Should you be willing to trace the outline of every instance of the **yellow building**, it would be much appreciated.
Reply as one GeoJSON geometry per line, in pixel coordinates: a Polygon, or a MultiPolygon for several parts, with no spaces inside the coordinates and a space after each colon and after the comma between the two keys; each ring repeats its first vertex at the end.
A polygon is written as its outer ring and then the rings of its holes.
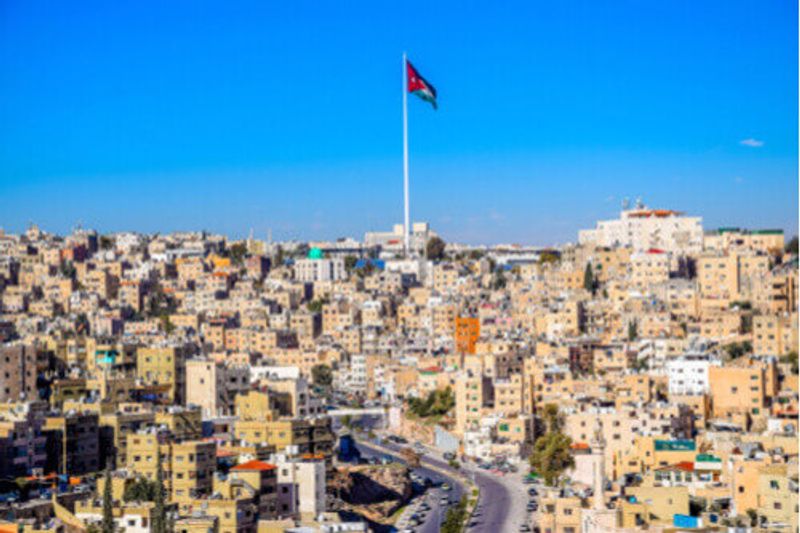
{"type": "Polygon", "coordinates": [[[764,355],[772,355],[783,356],[793,351],[798,352],[798,313],[783,313],[778,315],[757,315],[753,317],[753,349],[755,354],[764,355]]]}
{"type": "Polygon", "coordinates": [[[159,444],[159,436],[154,432],[139,433],[127,435],[127,466],[129,470],[150,480],[156,480],[157,462],[160,453],[165,484],[174,500],[183,500],[211,494],[213,486],[213,479],[216,467],[216,444],[212,441],[190,441],[159,444]]]}
{"type": "Polygon", "coordinates": [[[767,527],[771,529],[780,525],[788,526],[790,531],[798,531],[798,513],[800,509],[798,505],[798,478],[797,465],[777,464],[763,467],[759,470],[758,481],[758,514],[766,519],[767,527]],[[790,467],[793,467],[793,474],[790,476],[790,467]]]}
{"type": "Polygon", "coordinates": [[[183,403],[185,396],[185,361],[188,355],[187,350],[179,346],[171,346],[167,347],[138,347],[136,364],[137,376],[145,386],[150,386],[160,392],[156,393],[161,401],[170,404],[183,403]]]}

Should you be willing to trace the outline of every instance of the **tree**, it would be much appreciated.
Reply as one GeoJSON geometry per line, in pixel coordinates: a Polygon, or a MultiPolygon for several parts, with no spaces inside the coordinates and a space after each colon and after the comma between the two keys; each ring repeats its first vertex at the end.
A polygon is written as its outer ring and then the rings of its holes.
{"type": "Polygon", "coordinates": [[[557,404],[546,404],[543,413],[543,417],[547,432],[559,432],[563,426],[563,416],[560,412],[557,404]]]}
{"type": "Polygon", "coordinates": [[[278,244],[274,258],[274,263],[275,261],[276,266],[282,266],[284,262],[285,258],[284,256],[284,252],[281,246],[279,245],[278,244]]]}
{"type": "Polygon", "coordinates": [[[628,340],[631,342],[635,341],[638,337],[638,324],[636,320],[632,320],[628,325],[628,340]]]}
{"type": "Polygon", "coordinates": [[[159,449],[156,454],[156,481],[155,502],[152,518],[152,533],[167,533],[167,526],[165,500],[166,494],[163,477],[164,477],[161,453],[159,449]]]}
{"type": "Polygon", "coordinates": [[[419,417],[424,418],[435,416],[441,416],[450,412],[455,405],[455,397],[451,388],[447,388],[431,391],[425,399],[415,398],[409,398],[408,403],[409,411],[419,417]]]}
{"type": "Polygon", "coordinates": [[[113,247],[114,243],[114,242],[111,237],[105,236],[101,236],[100,239],[99,245],[101,250],[109,250],[113,247]]]}
{"type": "Polygon", "coordinates": [[[140,478],[127,485],[123,494],[123,500],[127,502],[154,502],[156,498],[157,485],[156,482],[144,478],[140,478]]]}
{"type": "Polygon", "coordinates": [[[332,384],[333,376],[331,367],[325,364],[318,364],[311,368],[311,371],[313,383],[318,386],[328,387],[332,384]]]}
{"type": "Polygon", "coordinates": [[[105,473],[102,507],[102,525],[101,527],[102,533],[114,533],[115,530],[113,516],[113,500],[111,468],[107,465],[105,473]]]}
{"type": "Polygon", "coordinates": [[[507,282],[505,276],[502,271],[498,270],[495,274],[492,283],[492,288],[495,290],[500,290],[506,287],[507,282]]]}
{"type": "Polygon", "coordinates": [[[345,267],[348,272],[352,271],[354,269],[358,259],[356,256],[352,255],[347,255],[344,259],[345,267]]]}
{"type": "Polygon", "coordinates": [[[540,437],[535,441],[532,453],[529,460],[532,468],[535,472],[542,476],[545,482],[549,485],[554,485],[562,473],[567,469],[574,466],[574,461],[571,451],[571,446],[572,442],[571,438],[559,432],[550,432],[540,437]]]}
{"type": "Polygon", "coordinates": [[[316,299],[308,303],[306,307],[308,311],[313,313],[317,313],[321,312],[325,303],[328,303],[323,299],[316,299]]]}
{"type": "Polygon", "coordinates": [[[175,329],[174,325],[171,321],[168,314],[164,313],[160,317],[161,326],[163,331],[168,335],[172,333],[175,329]]]}
{"type": "Polygon", "coordinates": [[[798,374],[798,352],[793,350],[786,355],[781,358],[783,362],[788,363],[793,374],[798,374]]]}
{"type": "Polygon", "coordinates": [[[545,251],[540,254],[538,262],[541,264],[553,263],[557,263],[559,261],[559,257],[556,252],[549,251],[545,251]]]}
{"type": "Polygon", "coordinates": [[[243,243],[236,243],[230,247],[229,252],[230,257],[231,261],[234,265],[238,266],[242,264],[247,252],[247,246],[243,243]]]}
{"type": "Polygon", "coordinates": [[[462,496],[462,497],[458,504],[450,508],[447,512],[440,529],[440,533],[461,533],[463,529],[463,524],[467,517],[466,513],[467,501],[466,496],[462,496]]]}
{"type": "Polygon", "coordinates": [[[796,255],[798,254],[798,236],[795,236],[790,239],[790,240],[786,245],[786,249],[785,247],[786,252],[796,255]]]}
{"type": "Polygon", "coordinates": [[[584,274],[584,278],[583,283],[584,289],[594,294],[596,286],[595,285],[595,281],[591,264],[590,262],[587,262],[584,274]]]}
{"type": "Polygon", "coordinates": [[[426,258],[430,260],[440,260],[444,258],[445,252],[446,244],[440,237],[436,236],[429,239],[426,244],[426,258]]]}

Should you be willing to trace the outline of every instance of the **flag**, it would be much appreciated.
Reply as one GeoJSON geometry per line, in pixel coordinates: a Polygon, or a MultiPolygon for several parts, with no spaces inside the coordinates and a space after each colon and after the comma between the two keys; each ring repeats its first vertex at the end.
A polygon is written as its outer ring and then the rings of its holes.
{"type": "Polygon", "coordinates": [[[434,109],[437,109],[437,93],[433,85],[423,78],[409,61],[406,60],[408,92],[416,95],[422,99],[431,103],[434,109]]]}

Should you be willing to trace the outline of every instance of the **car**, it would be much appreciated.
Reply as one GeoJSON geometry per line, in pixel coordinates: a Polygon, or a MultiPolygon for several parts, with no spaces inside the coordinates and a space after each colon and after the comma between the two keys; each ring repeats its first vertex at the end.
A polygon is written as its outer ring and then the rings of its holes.
{"type": "Polygon", "coordinates": [[[527,524],[521,524],[519,528],[519,530],[521,533],[530,532],[531,530],[530,526],[527,524]]]}
{"type": "Polygon", "coordinates": [[[442,483],[441,488],[441,489],[445,491],[449,491],[451,490],[451,486],[447,483],[442,483]]]}
{"type": "Polygon", "coordinates": [[[533,487],[532,487],[528,490],[528,494],[532,496],[536,496],[538,495],[538,491],[533,487]]]}
{"type": "Polygon", "coordinates": [[[534,503],[529,503],[527,506],[527,510],[530,511],[535,511],[537,507],[538,506],[534,503]]]}
{"type": "Polygon", "coordinates": [[[444,497],[440,499],[440,505],[444,506],[448,506],[450,503],[449,498],[445,497],[444,497]]]}
{"type": "Polygon", "coordinates": [[[451,461],[456,459],[456,455],[454,453],[450,452],[446,452],[443,454],[443,458],[448,461],[451,461]]]}

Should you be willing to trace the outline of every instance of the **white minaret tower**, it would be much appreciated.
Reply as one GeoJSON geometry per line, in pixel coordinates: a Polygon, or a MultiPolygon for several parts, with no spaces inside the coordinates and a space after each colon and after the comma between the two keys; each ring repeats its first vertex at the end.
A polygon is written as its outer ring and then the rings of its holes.
{"type": "Polygon", "coordinates": [[[602,431],[602,427],[599,418],[595,418],[594,436],[590,442],[592,458],[593,484],[593,510],[600,511],[606,509],[604,496],[605,474],[604,470],[605,460],[605,442],[602,431]]]}

